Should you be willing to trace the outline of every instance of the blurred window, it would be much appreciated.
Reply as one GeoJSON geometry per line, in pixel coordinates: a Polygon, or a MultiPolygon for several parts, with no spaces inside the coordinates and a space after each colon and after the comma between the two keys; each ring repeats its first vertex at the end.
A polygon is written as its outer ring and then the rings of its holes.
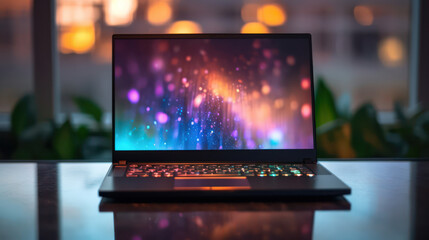
{"type": "MultiPolygon", "coordinates": [[[[111,34],[116,33],[177,33],[181,32],[194,33],[213,33],[266,32],[277,33],[310,32],[313,36],[314,62],[315,76],[323,76],[337,95],[350,94],[353,108],[367,101],[372,101],[379,110],[392,110],[394,100],[408,104],[408,77],[410,22],[410,0],[346,1],[338,0],[238,1],[220,0],[216,1],[198,0],[57,0],[58,49],[60,54],[61,112],[69,113],[76,111],[71,99],[75,96],[84,96],[94,99],[106,112],[111,110],[111,34]]],[[[31,0],[2,1],[0,5],[0,106],[0,112],[10,112],[18,98],[32,90],[31,11],[31,0]]]]}
{"type": "Polygon", "coordinates": [[[60,69],[62,96],[62,111],[67,112],[75,111],[71,100],[73,96],[80,95],[92,98],[108,112],[111,108],[111,34],[116,33],[210,33],[214,32],[229,33],[249,32],[278,33],[310,32],[313,36],[314,60],[315,76],[323,76],[337,95],[350,94],[353,109],[366,101],[372,101],[379,110],[392,110],[394,100],[408,104],[408,46],[410,18],[410,0],[348,1],[337,0],[241,1],[221,0],[217,1],[201,0],[178,1],[172,0],[57,0],[57,21],[59,32],[60,69]]]}
{"type": "Polygon", "coordinates": [[[32,91],[32,77],[31,24],[31,0],[15,0],[13,1],[1,1],[0,6],[0,94],[0,114],[5,113],[9,113],[18,99],[23,95],[32,91]]]}

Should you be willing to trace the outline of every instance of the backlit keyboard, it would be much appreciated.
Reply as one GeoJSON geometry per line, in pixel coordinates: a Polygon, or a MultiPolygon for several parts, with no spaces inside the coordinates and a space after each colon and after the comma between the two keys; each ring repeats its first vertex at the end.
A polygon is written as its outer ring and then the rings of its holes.
{"type": "Polygon", "coordinates": [[[294,176],[299,177],[303,176],[308,177],[313,177],[315,174],[308,168],[301,164],[275,164],[271,165],[267,164],[202,164],[180,165],[161,165],[139,164],[129,164],[126,173],[126,177],[190,177],[194,176],[223,177],[245,176],[266,177],[283,177],[294,176]]]}

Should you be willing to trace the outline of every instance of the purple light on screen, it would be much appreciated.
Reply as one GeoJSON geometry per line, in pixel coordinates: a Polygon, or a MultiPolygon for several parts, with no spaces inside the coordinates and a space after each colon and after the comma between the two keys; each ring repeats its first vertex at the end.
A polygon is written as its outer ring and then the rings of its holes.
{"type": "Polygon", "coordinates": [[[140,96],[137,90],[136,89],[132,89],[130,90],[129,90],[128,94],[128,98],[130,102],[134,104],[138,102],[140,98],[140,96]]]}
{"type": "Polygon", "coordinates": [[[158,83],[155,88],[155,95],[159,97],[163,95],[164,93],[164,91],[162,85],[158,85],[158,83]]]}
{"type": "Polygon", "coordinates": [[[171,82],[168,86],[168,90],[171,92],[174,91],[175,87],[176,86],[172,83],[171,82]]]}
{"type": "Polygon", "coordinates": [[[133,235],[131,239],[134,240],[142,240],[142,238],[140,236],[136,235],[134,235],[134,237],[133,235]]]}
{"type": "Polygon", "coordinates": [[[115,77],[121,77],[122,75],[122,68],[118,66],[115,66],[115,77]]]}
{"type": "Polygon", "coordinates": [[[165,77],[165,81],[167,82],[171,82],[173,78],[173,74],[169,73],[170,74],[166,74],[165,77]]]}
{"type": "Polygon", "coordinates": [[[163,229],[169,226],[169,220],[167,219],[161,219],[158,223],[158,225],[159,229],[163,229]]]}
{"type": "Polygon", "coordinates": [[[263,52],[264,57],[268,59],[270,59],[272,56],[272,54],[270,50],[268,49],[264,49],[263,52]]]}
{"type": "Polygon", "coordinates": [[[252,149],[256,148],[256,146],[255,142],[251,140],[247,140],[246,144],[247,146],[247,148],[252,149]]]}
{"type": "Polygon", "coordinates": [[[162,112],[158,112],[156,115],[156,119],[159,123],[164,124],[167,122],[169,118],[168,115],[162,112]]]}
{"type": "Polygon", "coordinates": [[[130,63],[129,61],[128,68],[129,73],[133,74],[137,74],[139,70],[139,68],[137,62],[133,61],[131,61],[130,63]]]}
{"type": "Polygon", "coordinates": [[[157,58],[153,60],[152,65],[153,69],[157,71],[161,70],[162,68],[163,70],[164,64],[164,63],[162,59],[158,58],[157,58]]]}

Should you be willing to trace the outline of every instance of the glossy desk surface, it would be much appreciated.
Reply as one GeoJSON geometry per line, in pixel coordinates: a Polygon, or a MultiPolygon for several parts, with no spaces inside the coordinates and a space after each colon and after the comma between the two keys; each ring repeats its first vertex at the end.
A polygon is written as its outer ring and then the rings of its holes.
{"type": "Polygon", "coordinates": [[[325,239],[429,239],[429,162],[358,161],[336,162],[321,162],[326,167],[352,188],[352,194],[336,200],[291,201],[275,202],[259,202],[237,203],[143,203],[136,204],[124,203],[100,203],[102,199],[98,195],[97,191],[110,163],[0,163],[0,239],[129,239],[133,240],[148,239],[325,239]]]}

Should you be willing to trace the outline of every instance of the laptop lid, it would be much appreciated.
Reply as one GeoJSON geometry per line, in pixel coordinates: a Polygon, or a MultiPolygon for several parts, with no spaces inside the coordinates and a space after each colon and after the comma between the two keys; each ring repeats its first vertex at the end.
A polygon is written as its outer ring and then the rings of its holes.
{"type": "Polygon", "coordinates": [[[246,162],[313,163],[317,161],[316,156],[312,55],[310,34],[191,34],[129,35],[120,34],[112,36],[113,116],[113,163],[123,160],[134,162],[246,162]]]}

